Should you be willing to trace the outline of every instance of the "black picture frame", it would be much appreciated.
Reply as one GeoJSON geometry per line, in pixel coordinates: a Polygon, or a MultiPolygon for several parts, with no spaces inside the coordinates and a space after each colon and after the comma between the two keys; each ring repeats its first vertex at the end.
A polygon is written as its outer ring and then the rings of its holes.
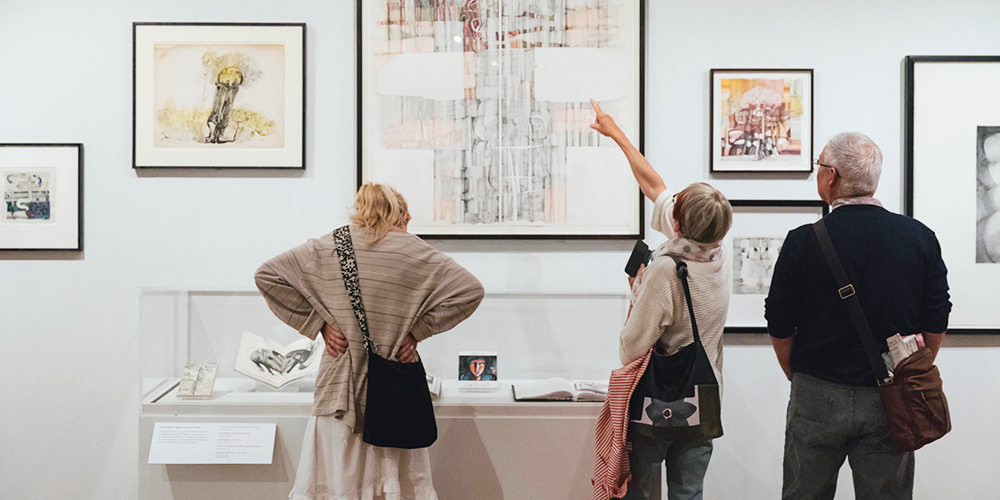
{"type": "MultiPolygon", "coordinates": [[[[938,171],[946,171],[951,178],[950,183],[963,185],[971,175],[964,171],[970,166],[979,169],[978,165],[959,159],[959,154],[966,154],[977,146],[975,134],[969,125],[986,125],[1000,127],[1000,112],[985,123],[966,123],[946,122],[937,116],[921,119],[923,104],[933,107],[936,101],[949,108],[960,109],[981,105],[975,100],[976,92],[966,88],[970,83],[970,74],[955,75],[955,85],[964,90],[946,95],[926,94],[921,92],[918,68],[934,69],[935,65],[945,65],[986,64],[992,71],[1000,70],[1000,56],[960,56],[921,55],[905,57],[903,61],[904,132],[903,147],[903,213],[922,221],[936,232],[948,270],[953,303],[959,307],[966,289],[977,287],[964,285],[993,280],[992,266],[1000,264],[978,262],[978,248],[970,252],[961,251],[966,236],[952,234],[973,220],[979,225],[978,206],[963,212],[963,200],[945,193],[925,197],[927,203],[918,199],[917,181],[920,176],[934,175],[938,171]],[[946,131],[962,130],[962,140],[942,139],[923,150],[928,151],[938,143],[947,144],[960,153],[953,154],[950,162],[941,163],[917,153],[919,127],[925,123],[935,130],[946,131]],[[918,94],[927,99],[917,103],[918,94]]],[[[1000,314],[988,322],[964,319],[963,310],[990,311],[994,309],[981,304],[953,308],[951,317],[948,332],[953,334],[1000,335],[1000,314]]],[[[976,290],[974,294],[991,303],[995,303],[1000,297],[976,290]]],[[[977,177],[974,171],[970,177],[977,177]]]]}
{"type": "MultiPolygon", "coordinates": [[[[709,73],[709,101],[708,105],[709,139],[709,149],[708,153],[709,165],[709,172],[713,174],[758,174],[762,173],[771,174],[810,174],[813,170],[812,159],[815,155],[814,126],[815,93],[814,72],[813,68],[712,68],[709,73]],[[788,169],[776,168],[772,169],[720,168],[716,165],[715,154],[718,146],[716,132],[718,117],[715,110],[716,86],[716,75],[720,73],[732,73],[736,74],[749,73],[784,73],[793,74],[797,73],[808,75],[809,85],[808,89],[809,101],[807,108],[809,129],[808,134],[808,153],[803,149],[802,158],[809,168],[788,169]]],[[[802,141],[806,140],[804,135],[802,141]]]]}
{"type": "MultiPolygon", "coordinates": [[[[6,248],[0,247],[0,254],[11,252],[41,251],[46,252],[78,252],[84,250],[84,145],[80,143],[0,143],[0,148],[66,148],[75,149],[76,167],[75,171],[77,180],[76,193],[77,201],[75,205],[76,214],[75,221],[76,227],[74,232],[75,240],[70,243],[74,246],[59,247],[25,246],[6,248]]],[[[4,235],[0,231],[0,236],[4,235]]]]}
{"type": "MultiPolygon", "coordinates": [[[[735,242],[737,235],[732,233],[736,230],[735,214],[740,212],[740,209],[776,209],[776,213],[783,209],[797,209],[801,209],[805,212],[815,211],[818,220],[829,213],[830,207],[825,201],[819,200],[729,200],[734,210],[734,228],[729,231],[735,242]]],[[[766,295],[752,295],[753,299],[748,299],[742,303],[737,298],[742,296],[733,292],[730,302],[730,308],[737,307],[743,307],[749,309],[753,307],[759,307],[759,316],[763,319],[763,300],[766,295]],[[760,304],[755,303],[756,298],[759,298],[760,304]]],[[[727,334],[768,334],[766,326],[732,325],[727,322],[723,332],[727,334]]],[[[734,253],[731,265],[736,266],[738,256],[734,253]]],[[[796,226],[783,228],[784,232],[795,228],[796,226]]],[[[735,269],[733,279],[736,280],[735,269]]],[[[725,249],[731,251],[735,249],[725,249]]]]}
{"type": "MultiPolygon", "coordinates": [[[[645,238],[645,197],[640,190],[638,200],[638,232],[633,234],[452,234],[416,233],[420,237],[426,239],[453,240],[632,240],[645,238]]],[[[364,53],[364,37],[363,0],[356,0],[356,7],[356,82],[357,94],[356,98],[357,126],[356,150],[357,162],[356,187],[360,188],[364,180],[364,67],[363,63],[364,53]]],[[[638,137],[637,144],[640,153],[645,154],[645,126],[646,22],[647,0],[632,0],[637,4],[639,19],[639,39],[638,43],[639,71],[638,137]]]]}
{"type": "Polygon", "coordinates": [[[133,64],[132,85],[132,168],[138,170],[214,169],[219,170],[302,170],[306,169],[307,143],[307,117],[308,113],[307,102],[307,36],[306,23],[235,23],[213,22],[133,22],[132,37],[132,60],[133,64]],[[297,165],[195,165],[155,165],[141,164],[137,157],[137,35],[140,28],[149,26],[160,27],[246,27],[250,28],[285,27],[301,27],[301,129],[299,161],[297,165]]]}

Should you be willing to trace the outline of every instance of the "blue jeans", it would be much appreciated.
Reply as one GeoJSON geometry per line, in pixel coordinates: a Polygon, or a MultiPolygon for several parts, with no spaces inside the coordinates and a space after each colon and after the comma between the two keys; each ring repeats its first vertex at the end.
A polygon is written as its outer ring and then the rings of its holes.
{"type": "Polygon", "coordinates": [[[839,470],[847,457],[852,471],[856,498],[860,500],[912,500],[914,468],[914,452],[901,453],[896,450],[886,425],[878,393],[875,387],[848,386],[824,381],[808,375],[797,373],[792,378],[791,395],[787,413],[783,473],[782,500],[829,500],[834,498],[839,470]]]}
{"type": "Polygon", "coordinates": [[[632,478],[629,483],[623,500],[646,500],[649,496],[653,478],[658,476],[660,464],[666,462],[668,492],[667,499],[672,500],[702,500],[704,478],[714,446],[710,440],[698,441],[662,441],[647,437],[636,435],[630,432],[628,437],[633,446],[629,456],[632,478]]]}

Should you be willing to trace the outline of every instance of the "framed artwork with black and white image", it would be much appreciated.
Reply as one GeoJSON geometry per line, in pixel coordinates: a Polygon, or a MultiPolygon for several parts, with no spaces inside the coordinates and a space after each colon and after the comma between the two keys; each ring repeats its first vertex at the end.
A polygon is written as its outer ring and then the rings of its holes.
{"type": "Polygon", "coordinates": [[[811,172],[813,149],[813,69],[711,69],[710,74],[710,172],[811,172]]]}
{"type": "Polygon", "coordinates": [[[0,218],[0,250],[82,250],[83,242],[83,144],[0,144],[0,176],[4,210],[0,218]]]}
{"type": "Polygon", "coordinates": [[[733,224],[726,241],[731,240],[732,264],[732,285],[729,311],[725,329],[725,333],[766,333],[766,323],[764,319],[764,300],[768,293],[772,274],[786,236],[789,231],[805,224],[815,223],[829,212],[829,206],[822,200],[730,200],[733,210],[733,224]]]}
{"type": "Polygon", "coordinates": [[[949,320],[949,332],[1000,334],[1000,310],[995,307],[1000,295],[993,285],[1000,280],[1000,101],[994,98],[1000,77],[1000,56],[910,56],[905,58],[904,211],[934,231],[940,244],[942,257],[947,265],[952,308],[949,320]]]}
{"type": "Polygon", "coordinates": [[[133,22],[133,168],[305,168],[305,23],[145,23],[133,22]]]}

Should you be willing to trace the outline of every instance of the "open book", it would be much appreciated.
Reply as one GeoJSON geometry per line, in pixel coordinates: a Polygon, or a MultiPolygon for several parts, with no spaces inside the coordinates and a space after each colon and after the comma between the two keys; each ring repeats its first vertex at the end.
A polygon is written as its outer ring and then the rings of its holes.
{"type": "Polygon", "coordinates": [[[279,389],[305,376],[317,373],[324,348],[321,337],[314,341],[304,338],[291,343],[286,347],[248,332],[243,332],[234,369],[237,372],[259,381],[274,388],[279,389]]]}
{"type": "Polygon", "coordinates": [[[606,398],[608,390],[608,384],[599,382],[579,381],[572,383],[562,378],[553,378],[544,380],[519,382],[512,384],[515,401],[538,400],[560,400],[584,402],[603,402],[606,398]]]}

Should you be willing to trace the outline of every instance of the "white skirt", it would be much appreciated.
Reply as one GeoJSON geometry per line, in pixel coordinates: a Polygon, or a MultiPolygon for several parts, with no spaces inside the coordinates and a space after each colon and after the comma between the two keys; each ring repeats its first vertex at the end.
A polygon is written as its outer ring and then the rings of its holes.
{"type": "Polygon", "coordinates": [[[307,426],[295,483],[289,496],[290,500],[438,500],[432,482],[429,455],[426,448],[412,450],[375,447],[363,442],[361,434],[356,434],[340,420],[332,416],[311,416],[307,426]]]}

